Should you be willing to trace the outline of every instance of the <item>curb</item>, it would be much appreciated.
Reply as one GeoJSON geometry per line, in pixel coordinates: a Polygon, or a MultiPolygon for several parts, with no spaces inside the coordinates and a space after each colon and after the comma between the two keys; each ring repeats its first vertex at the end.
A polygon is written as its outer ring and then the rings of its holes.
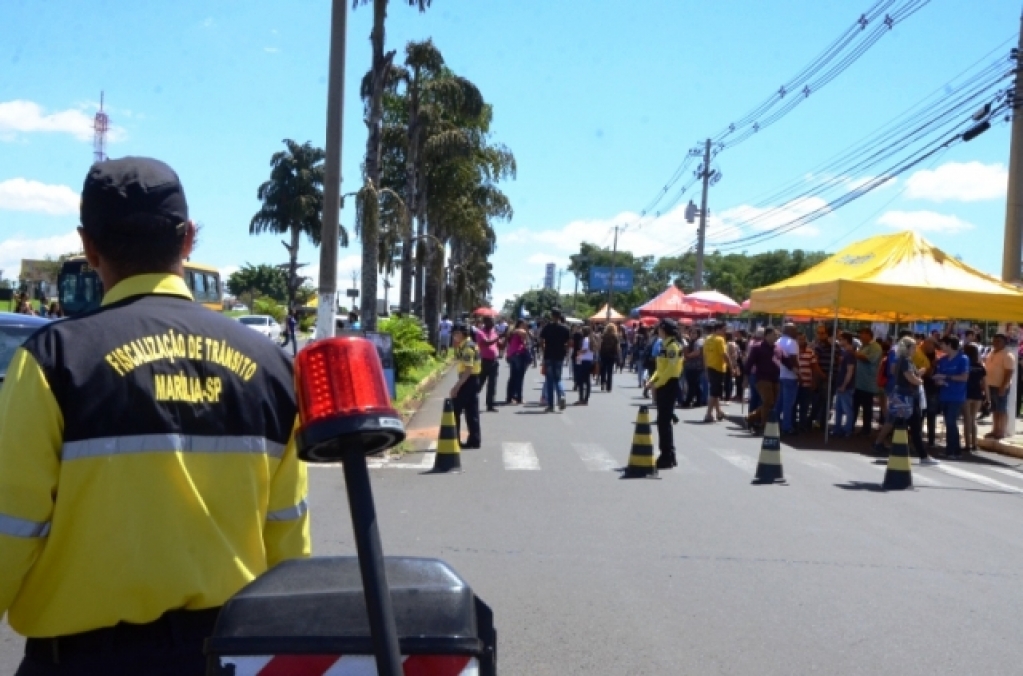
{"type": "Polygon", "coordinates": [[[410,395],[406,405],[410,408],[399,410],[403,423],[407,426],[411,421],[424,403],[425,399],[417,396],[425,392],[435,386],[440,379],[447,374],[453,363],[453,362],[444,365],[431,375],[421,381],[415,388],[410,395]]]}
{"type": "Polygon", "coordinates": [[[982,439],[977,442],[978,447],[984,450],[1019,459],[1023,459],[1023,448],[1008,444],[998,440],[990,439],[982,439]]]}

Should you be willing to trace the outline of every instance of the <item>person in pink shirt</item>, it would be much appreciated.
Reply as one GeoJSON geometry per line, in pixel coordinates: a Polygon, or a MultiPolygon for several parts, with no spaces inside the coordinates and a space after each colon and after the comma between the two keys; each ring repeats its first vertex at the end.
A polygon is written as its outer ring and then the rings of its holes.
{"type": "Polygon", "coordinates": [[[498,412],[495,403],[496,385],[499,367],[498,354],[500,336],[494,325],[493,317],[484,317],[482,321],[482,327],[477,327],[475,341],[479,349],[481,361],[480,389],[481,391],[486,383],[486,395],[485,400],[487,412],[498,412]]]}

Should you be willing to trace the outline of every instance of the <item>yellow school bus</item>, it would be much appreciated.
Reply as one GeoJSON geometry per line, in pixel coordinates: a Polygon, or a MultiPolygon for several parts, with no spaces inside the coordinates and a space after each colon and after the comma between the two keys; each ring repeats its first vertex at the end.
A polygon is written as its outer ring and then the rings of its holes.
{"type": "MultiPolygon", "coordinates": [[[[73,316],[99,307],[104,293],[102,284],[95,270],[90,267],[84,256],[76,256],[68,259],[62,263],[58,278],[59,300],[65,315],[73,316]]],[[[217,311],[222,310],[222,298],[219,270],[210,266],[186,261],[184,265],[185,281],[195,300],[210,309],[217,311]]]]}

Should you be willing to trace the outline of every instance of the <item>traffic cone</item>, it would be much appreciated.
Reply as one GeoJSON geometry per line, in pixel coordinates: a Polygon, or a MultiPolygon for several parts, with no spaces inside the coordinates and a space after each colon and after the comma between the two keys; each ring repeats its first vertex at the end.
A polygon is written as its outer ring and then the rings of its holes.
{"type": "Polygon", "coordinates": [[[641,406],[636,419],[634,435],[628,464],[624,469],[623,478],[657,477],[658,473],[655,462],[651,432],[651,425],[649,415],[649,410],[647,406],[641,406]]]}
{"type": "Polygon", "coordinates": [[[437,473],[456,472],[461,472],[460,445],[457,432],[453,403],[451,399],[445,399],[441,424],[438,437],[434,466],[432,471],[437,473]]]}
{"type": "Polygon", "coordinates": [[[906,424],[905,419],[897,419],[893,435],[893,440],[887,467],[882,486],[886,490],[901,490],[913,488],[906,424]]]}
{"type": "Polygon", "coordinates": [[[784,482],[780,448],[780,440],[777,414],[773,410],[768,413],[768,420],[764,430],[761,448],[754,483],[767,484],[778,482],[784,482]]]}

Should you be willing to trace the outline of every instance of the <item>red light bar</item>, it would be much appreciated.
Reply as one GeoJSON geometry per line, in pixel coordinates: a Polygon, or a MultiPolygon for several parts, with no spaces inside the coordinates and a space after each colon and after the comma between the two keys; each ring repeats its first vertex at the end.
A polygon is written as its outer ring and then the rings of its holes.
{"type": "Polygon", "coordinates": [[[295,379],[301,425],[297,438],[299,456],[308,462],[337,462],[345,450],[350,450],[358,443],[366,454],[379,452],[400,443],[405,437],[404,427],[400,417],[391,404],[387,385],[376,348],[372,342],[359,337],[343,337],[319,341],[301,350],[295,362],[295,379]]]}

